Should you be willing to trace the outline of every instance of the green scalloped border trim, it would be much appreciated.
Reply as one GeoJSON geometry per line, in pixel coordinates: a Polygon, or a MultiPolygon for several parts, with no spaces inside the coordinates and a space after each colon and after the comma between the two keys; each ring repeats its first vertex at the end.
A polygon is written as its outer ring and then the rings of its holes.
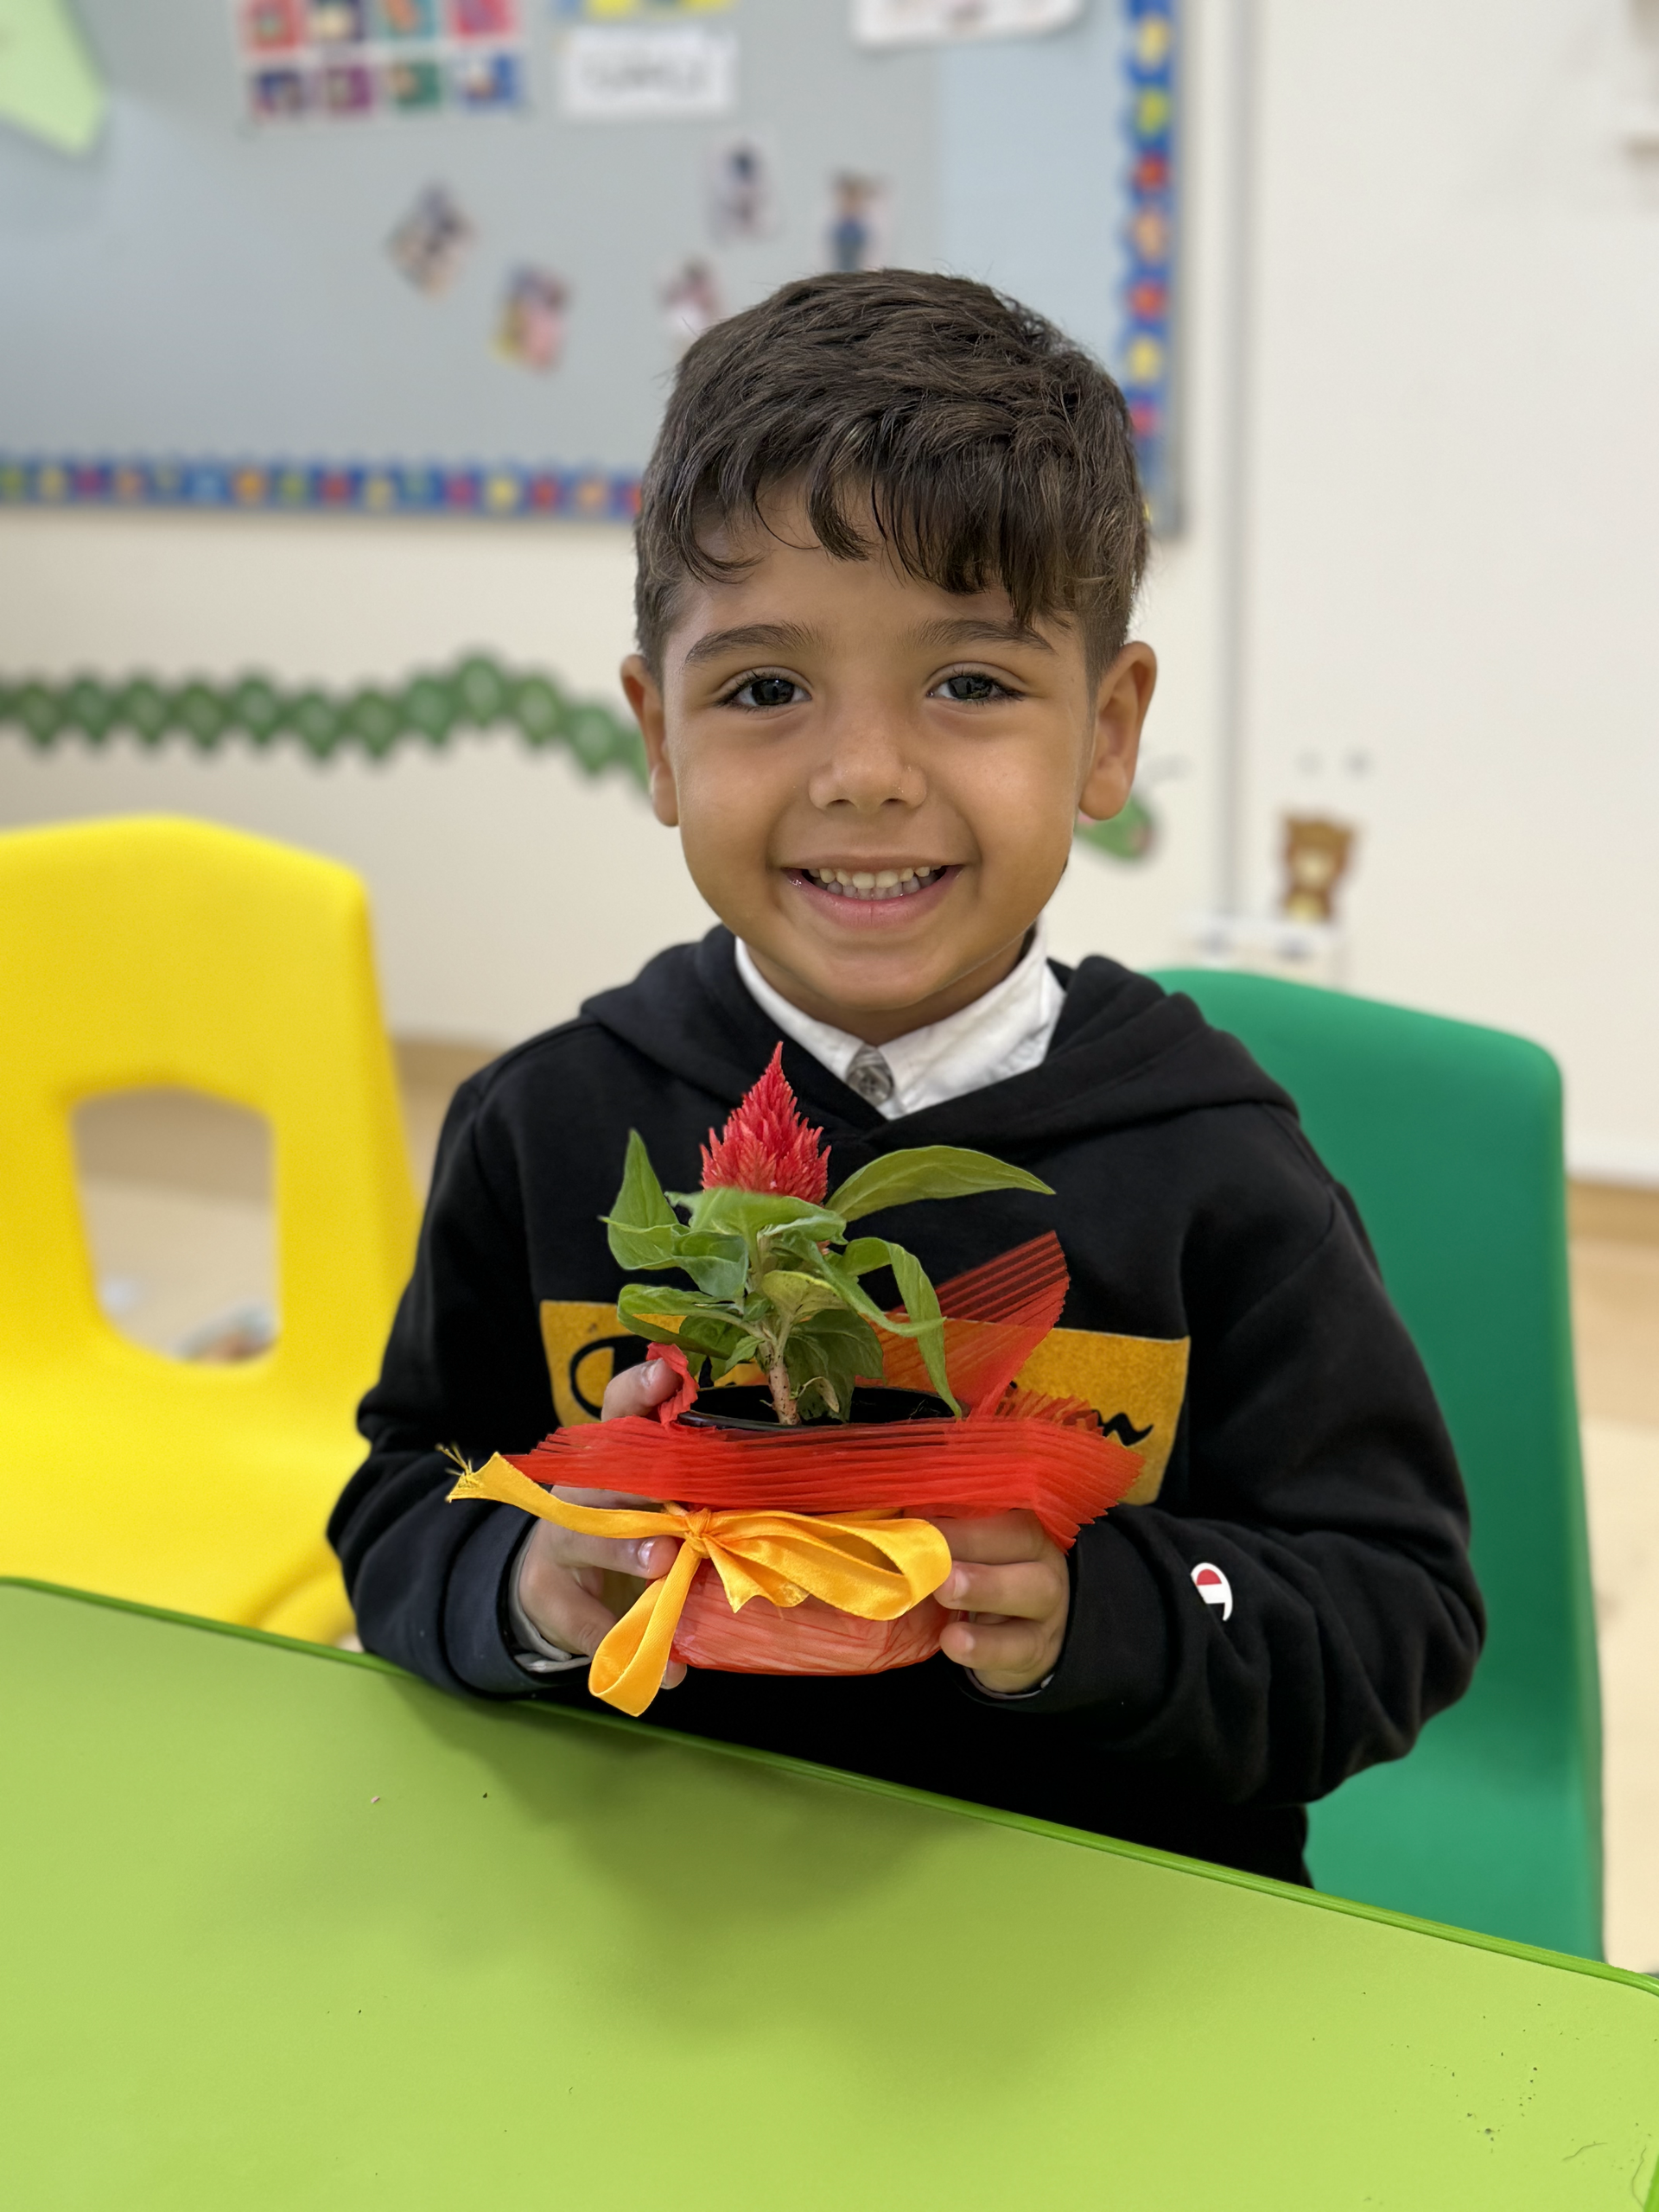
{"type": "Polygon", "coordinates": [[[643,788],[647,779],[643,744],[635,725],[601,703],[572,700],[549,676],[512,672],[486,655],[474,653],[445,671],[418,674],[398,686],[366,685],[348,692],[283,687],[257,674],[221,683],[197,679],[169,686],[143,677],[115,683],[85,675],[63,683],[0,681],[0,723],[19,726],[34,746],[42,751],[72,737],[99,746],[123,729],[149,747],[181,736],[204,753],[238,736],[259,747],[295,742],[319,760],[352,748],[381,759],[405,742],[441,748],[461,731],[511,726],[531,747],[564,745],[590,773],[624,767],[643,788]]]}
{"type": "MultiPolygon", "coordinates": [[[[96,747],[124,730],[150,748],[178,736],[207,753],[238,737],[259,748],[294,742],[319,761],[351,749],[380,760],[409,742],[440,749],[462,731],[511,727],[531,749],[563,745],[590,776],[620,768],[643,790],[647,781],[644,743],[633,722],[597,702],[572,700],[549,675],[513,672],[486,655],[474,653],[445,671],[417,674],[398,686],[366,685],[349,692],[285,688],[254,673],[223,684],[198,679],[168,686],[143,676],[115,683],[85,675],[60,683],[0,680],[0,727],[16,725],[38,751],[77,738],[96,747]]],[[[1078,830],[1079,840],[1113,859],[1131,862],[1147,858],[1155,842],[1155,821],[1142,802],[1134,797],[1118,817],[1078,830]]]]}

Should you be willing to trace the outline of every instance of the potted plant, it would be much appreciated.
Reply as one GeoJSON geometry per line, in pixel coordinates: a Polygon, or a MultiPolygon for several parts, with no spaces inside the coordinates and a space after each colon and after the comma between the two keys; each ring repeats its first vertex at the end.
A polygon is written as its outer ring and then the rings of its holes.
{"type": "Polygon", "coordinates": [[[980,1152],[935,1146],[881,1154],[830,1191],[822,1133],[805,1125],[781,1067],[781,1051],[703,1153],[701,1189],[665,1194],[637,1132],[630,1133],[621,1189],[606,1221],[611,1252],[625,1270],[675,1269],[692,1287],[631,1281],[617,1299],[618,1318],[677,1370],[680,1386],[655,1414],[557,1432],[530,1454],[462,1471],[451,1498],[493,1498],[588,1532],[630,1538],[669,1532],[683,1541],[671,1574],[647,1587],[594,1656],[594,1693],[635,1713],[652,1700],[671,1655],[696,1666],[760,1672],[871,1672],[931,1657],[946,1618],[931,1597],[950,1570],[949,1547],[926,1513],[947,1516],[1028,1507],[1062,1547],[1130,1487],[1141,1465],[1081,1402],[1044,1398],[1014,1387],[1014,1376],[1058,1316],[1068,1281],[1057,1238],[1042,1236],[937,1290],[916,1255],[892,1239],[849,1234],[860,1218],[910,1203],[1008,1188],[1053,1195],[1034,1175],[980,1152]],[[663,1502],[637,1510],[583,1507],[553,1494],[556,1484],[663,1502]],[[902,1302],[885,1309],[867,1291],[866,1278],[890,1269],[902,1302]]]}

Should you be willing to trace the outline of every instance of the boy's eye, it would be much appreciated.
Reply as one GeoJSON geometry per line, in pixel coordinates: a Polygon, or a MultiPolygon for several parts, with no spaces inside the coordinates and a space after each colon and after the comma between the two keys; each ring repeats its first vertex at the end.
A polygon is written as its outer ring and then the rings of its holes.
{"type": "Polygon", "coordinates": [[[976,703],[1011,696],[1004,686],[988,675],[976,671],[961,671],[943,680],[935,693],[957,703],[976,703]]]}
{"type": "Polygon", "coordinates": [[[774,709],[792,704],[801,694],[801,688],[792,678],[780,675],[761,675],[747,678],[729,696],[729,702],[749,709],[774,709]]]}

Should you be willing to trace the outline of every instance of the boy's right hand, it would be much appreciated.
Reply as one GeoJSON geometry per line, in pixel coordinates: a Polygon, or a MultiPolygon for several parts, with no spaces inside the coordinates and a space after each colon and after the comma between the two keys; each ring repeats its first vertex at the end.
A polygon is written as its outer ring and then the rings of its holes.
{"type": "MultiPolygon", "coordinates": [[[[591,1655],[648,1581],[666,1576],[678,1551],[677,1540],[666,1536],[639,1541],[587,1537],[549,1522],[537,1521],[521,1556],[517,1586],[518,1602],[531,1624],[550,1642],[567,1650],[591,1655]]],[[[664,1362],[653,1359],[616,1376],[604,1392],[601,1419],[648,1414],[677,1387],[677,1377],[664,1362]]],[[[602,1508],[654,1509],[658,1501],[608,1492],[559,1486],[553,1494],[575,1503],[602,1508]]],[[[684,1678],[684,1664],[671,1661],[664,1676],[664,1687],[672,1688],[684,1678]]]]}

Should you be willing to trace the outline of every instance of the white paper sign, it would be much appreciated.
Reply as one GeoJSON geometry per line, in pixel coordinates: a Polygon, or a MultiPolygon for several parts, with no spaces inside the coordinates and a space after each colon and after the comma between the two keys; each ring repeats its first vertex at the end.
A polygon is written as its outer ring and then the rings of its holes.
{"type": "Polygon", "coordinates": [[[852,0],[852,32],[856,43],[871,47],[950,42],[1041,34],[1055,30],[1079,18],[1084,0],[852,0]]]}
{"type": "Polygon", "coordinates": [[[566,118],[580,120],[652,119],[676,117],[716,117],[730,113],[736,105],[738,42],[732,29],[700,23],[677,22],[660,25],[574,26],[563,35],[560,60],[560,107],[566,118]]]}

